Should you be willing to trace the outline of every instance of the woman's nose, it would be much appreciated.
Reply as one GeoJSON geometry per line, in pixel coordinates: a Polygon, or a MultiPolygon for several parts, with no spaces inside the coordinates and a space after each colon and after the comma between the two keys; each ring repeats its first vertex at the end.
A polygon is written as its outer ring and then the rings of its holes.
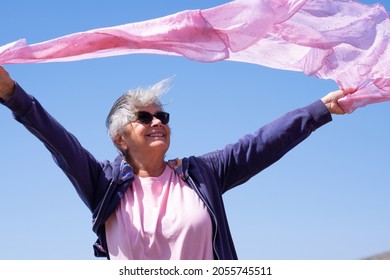
{"type": "Polygon", "coordinates": [[[151,125],[154,126],[161,126],[162,124],[161,120],[159,119],[155,116],[153,116],[153,119],[151,125]]]}

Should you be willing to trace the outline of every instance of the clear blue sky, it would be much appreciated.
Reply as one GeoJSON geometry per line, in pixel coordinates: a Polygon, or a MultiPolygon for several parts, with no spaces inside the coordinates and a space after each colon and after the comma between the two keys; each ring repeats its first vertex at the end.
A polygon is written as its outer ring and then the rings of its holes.
{"type": "MultiPolygon", "coordinates": [[[[278,162],[243,185],[225,194],[226,207],[238,254],[241,259],[357,259],[390,250],[390,127],[390,103],[382,103],[361,108],[349,115],[335,116],[333,122],[318,130],[308,139],[278,162]]],[[[100,160],[113,159],[117,154],[106,133],[104,120],[114,100],[129,88],[151,84],[169,76],[176,75],[174,88],[163,98],[167,109],[171,114],[172,139],[167,158],[198,155],[223,147],[288,111],[311,103],[338,87],[333,81],[322,80],[299,73],[272,69],[246,63],[224,62],[207,64],[190,61],[184,58],[152,55],[129,55],[116,57],[65,63],[54,63],[5,66],[11,75],[30,93],[36,96],[44,106],[100,160]]],[[[78,197],[71,184],[55,164],[43,145],[14,120],[7,108],[0,108],[0,190],[0,259],[93,259],[92,245],[96,238],[91,229],[91,214],[78,197]]],[[[145,20],[170,14],[181,10],[212,7],[226,2],[221,0],[195,1],[168,1],[164,0],[142,1],[115,0],[105,1],[82,0],[77,2],[40,0],[36,1],[15,0],[2,2],[0,22],[1,29],[0,46],[24,37],[32,44],[75,32],[145,20]]],[[[383,4],[390,10],[390,0],[381,0],[383,4]]],[[[375,1],[360,1],[369,4],[375,1]]]]}

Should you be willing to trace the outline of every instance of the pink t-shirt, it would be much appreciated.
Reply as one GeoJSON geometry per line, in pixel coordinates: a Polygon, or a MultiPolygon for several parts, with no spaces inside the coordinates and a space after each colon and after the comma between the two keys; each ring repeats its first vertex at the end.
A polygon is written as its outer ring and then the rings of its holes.
{"type": "Polygon", "coordinates": [[[118,208],[105,223],[108,248],[111,259],[137,259],[141,260],[154,259],[187,259],[191,260],[204,259],[213,259],[212,238],[212,226],[210,217],[205,205],[193,189],[188,186],[168,165],[161,176],[144,178],[136,176],[133,185],[126,192],[118,208]]]}

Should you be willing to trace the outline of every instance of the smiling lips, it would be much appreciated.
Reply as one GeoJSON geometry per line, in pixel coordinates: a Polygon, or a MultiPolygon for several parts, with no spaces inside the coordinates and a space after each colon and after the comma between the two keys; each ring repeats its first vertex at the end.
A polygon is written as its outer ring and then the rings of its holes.
{"type": "Polygon", "coordinates": [[[147,134],[147,137],[163,137],[166,135],[164,133],[160,132],[155,132],[153,133],[147,134]]]}

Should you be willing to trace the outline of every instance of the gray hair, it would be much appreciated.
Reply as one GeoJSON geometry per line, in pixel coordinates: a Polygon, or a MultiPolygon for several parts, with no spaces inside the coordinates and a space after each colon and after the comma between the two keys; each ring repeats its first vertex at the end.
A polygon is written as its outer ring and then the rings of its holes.
{"type": "Polygon", "coordinates": [[[140,87],[133,89],[129,90],[116,100],[111,109],[106,119],[106,125],[108,132],[109,137],[114,141],[115,137],[123,132],[124,127],[135,117],[135,114],[139,108],[154,104],[163,107],[161,102],[160,97],[168,91],[171,87],[173,81],[173,77],[171,77],[160,81],[153,85],[146,87],[140,87]]]}

